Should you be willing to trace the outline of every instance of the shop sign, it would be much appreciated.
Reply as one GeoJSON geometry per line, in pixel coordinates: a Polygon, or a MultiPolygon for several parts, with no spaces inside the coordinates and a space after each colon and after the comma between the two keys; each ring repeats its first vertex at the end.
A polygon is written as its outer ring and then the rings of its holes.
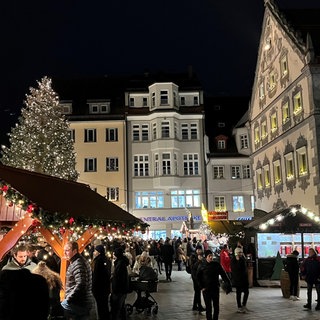
{"type": "MultiPolygon", "coordinates": [[[[169,216],[167,217],[163,216],[159,216],[157,217],[139,217],[142,221],[147,222],[167,222],[184,221],[188,221],[188,216],[169,216]]],[[[193,220],[195,221],[199,221],[201,220],[201,216],[193,216],[193,220]]]]}
{"type": "Polygon", "coordinates": [[[212,211],[208,212],[208,221],[219,220],[228,220],[228,211],[219,212],[215,211],[212,211]]]}

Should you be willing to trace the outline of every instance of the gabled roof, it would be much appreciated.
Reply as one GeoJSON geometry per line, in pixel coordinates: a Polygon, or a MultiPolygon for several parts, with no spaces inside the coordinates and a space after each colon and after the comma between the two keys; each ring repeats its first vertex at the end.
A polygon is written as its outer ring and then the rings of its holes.
{"type": "Polygon", "coordinates": [[[55,224],[60,216],[70,218],[78,219],[88,223],[100,220],[105,223],[111,222],[112,223],[138,224],[145,225],[142,221],[119,207],[92,190],[87,185],[58,178],[47,175],[24,170],[2,165],[0,165],[0,182],[10,186],[24,196],[32,203],[43,210],[49,223],[55,224]]]}

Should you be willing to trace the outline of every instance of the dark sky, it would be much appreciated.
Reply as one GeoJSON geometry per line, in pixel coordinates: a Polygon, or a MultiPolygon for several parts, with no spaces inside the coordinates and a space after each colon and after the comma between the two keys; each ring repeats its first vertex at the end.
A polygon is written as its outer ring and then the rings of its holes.
{"type": "MultiPolygon", "coordinates": [[[[264,6],[264,0],[140,0],[136,1],[120,0],[66,0],[50,1],[42,0],[26,1],[9,0],[0,4],[1,47],[0,52],[0,138],[14,124],[30,86],[36,87],[36,80],[40,80],[43,76],[79,76],[128,73],[142,73],[147,69],[151,71],[185,72],[190,64],[202,81],[206,91],[212,95],[250,95],[253,81],[261,29],[264,6]]],[[[291,5],[319,2],[319,0],[280,0],[291,5]]]]}

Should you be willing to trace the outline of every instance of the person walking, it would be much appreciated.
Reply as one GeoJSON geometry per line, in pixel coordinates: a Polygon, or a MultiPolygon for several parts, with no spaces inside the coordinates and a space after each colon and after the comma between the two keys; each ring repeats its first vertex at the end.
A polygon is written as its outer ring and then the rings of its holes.
{"type": "Polygon", "coordinates": [[[114,250],[113,256],[114,254],[114,263],[113,272],[111,278],[111,310],[112,320],[126,320],[126,313],[125,302],[127,295],[129,291],[129,278],[127,266],[130,264],[128,258],[124,255],[124,251],[122,247],[119,247],[114,250]]]}
{"type": "Polygon", "coordinates": [[[206,309],[206,320],[218,320],[219,316],[220,288],[219,275],[224,282],[227,289],[226,293],[231,292],[231,288],[232,288],[230,280],[222,267],[219,262],[213,260],[214,256],[212,250],[205,250],[205,259],[203,263],[199,266],[197,273],[197,279],[204,298],[206,309]],[[212,304],[213,306],[213,315],[212,312],[212,304]]]}
{"type": "Polygon", "coordinates": [[[161,255],[163,263],[164,263],[166,276],[166,280],[171,282],[172,281],[171,277],[172,271],[172,267],[174,252],[174,250],[169,238],[166,238],[164,245],[161,248],[161,255]]]}
{"type": "Polygon", "coordinates": [[[58,319],[64,319],[64,311],[60,303],[60,291],[64,288],[59,274],[55,272],[48,267],[44,261],[39,261],[36,267],[32,272],[33,274],[37,274],[43,277],[46,281],[48,285],[49,291],[49,300],[50,304],[49,309],[49,316],[51,320],[58,319]]]}
{"type": "Polygon", "coordinates": [[[99,320],[110,320],[109,307],[109,300],[110,290],[111,280],[110,282],[111,274],[111,260],[107,257],[105,253],[105,249],[103,245],[96,245],[93,252],[92,271],[92,289],[93,295],[96,301],[98,317],[99,320]]]}
{"type": "Polygon", "coordinates": [[[298,259],[299,253],[296,249],[291,254],[287,255],[285,262],[285,269],[288,273],[290,281],[290,298],[288,299],[295,301],[299,300],[298,293],[299,273],[299,263],[298,259]]]}
{"type": "Polygon", "coordinates": [[[232,277],[233,283],[236,288],[236,300],[239,313],[244,313],[248,311],[246,307],[247,302],[249,294],[249,288],[248,273],[247,268],[246,261],[243,255],[243,251],[241,247],[237,247],[234,252],[234,256],[231,260],[231,267],[232,277]],[[243,298],[241,297],[243,292],[243,298]]]}
{"type": "Polygon", "coordinates": [[[317,304],[315,308],[315,310],[320,310],[320,280],[319,282],[320,276],[320,261],[315,250],[316,249],[310,248],[308,257],[303,261],[303,263],[301,267],[301,274],[302,278],[306,281],[307,285],[307,304],[304,305],[304,308],[311,310],[312,306],[312,294],[313,286],[315,286],[317,295],[317,304]]]}
{"type": "Polygon", "coordinates": [[[95,312],[95,307],[94,298],[92,292],[92,272],[89,263],[79,252],[78,242],[67,242],[64,247],[64,253],[66,258],[69,262],[69,265],[67,269],[66,276],[65,297],[61,304],[64,309],[64,314],[67,319],[78,320],[89,320],[91,315],[95,312]]]}
{"type": "Polygon", "coordinates": [[[186,256],[182,248],[182,244],[180,242],[176,248],[175,253],[175,260],[177,264],[178,268],[178,271],[182,271],[182,263],[186,261],[186,256]]]}
{"type": "Polygon", "coordinates": [[[220,262],[221,266],[222,266],[229,277],[231,280],[231,259],[229,251],[229,248],[227,244],[224,244],[222,249],[220,253],[220,262]]]}

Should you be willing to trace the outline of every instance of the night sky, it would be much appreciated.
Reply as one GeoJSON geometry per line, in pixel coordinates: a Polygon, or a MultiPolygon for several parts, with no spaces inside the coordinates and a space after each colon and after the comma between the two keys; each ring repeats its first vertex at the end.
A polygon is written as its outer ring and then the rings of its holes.
{"type": "MultiPolygon", "coordinates": [[[[186,72],[191,64],[208,94],[218,96],[236,96],[251,95],[261,30],[264,6],[264,0],[153,0],[140,0],[136,1],[116,0],[87,1],[83,0],[43,1],[21,1],[11,0],[2,2],[0,12],[1,42],[0,59],[1,63],[0,92],[0,140],[15,122],[24,99],[29,92],[29,87],[37,87],[36,81],[44,76],[55,77],[88,76],[110,74],[142,73],[146,70],[153,72],[186,72]]],[[[320,3],[320,0],[280,0],[290,6],[320,3]]]]}

